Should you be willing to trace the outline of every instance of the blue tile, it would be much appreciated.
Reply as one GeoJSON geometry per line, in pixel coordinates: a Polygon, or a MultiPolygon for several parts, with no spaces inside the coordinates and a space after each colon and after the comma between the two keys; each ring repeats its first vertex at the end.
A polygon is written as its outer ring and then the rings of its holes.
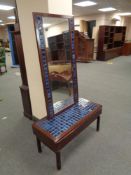
{"type": "MultiPolygon", "coordinates": [[[[42,120],[36,123],[42,129],[50,133],[53,137],[57,137],[74,125],[78,122],[93,110],[96,108],[96,104],[88,101],[82,98],[80,98],[77,104],[75,104],[70,108],[60,114],[57,115],[53,118],[49,120],[42,120]]],[[[60,102],[60,104],[58,103],[55,105],[53,106],[56,108],[55,110],[56,112],[58,107],[59,110],[61,106],[62,105],[64,104],[60,102]]],[[[65,104],[67,101],[63,103],[65,104]]]]}

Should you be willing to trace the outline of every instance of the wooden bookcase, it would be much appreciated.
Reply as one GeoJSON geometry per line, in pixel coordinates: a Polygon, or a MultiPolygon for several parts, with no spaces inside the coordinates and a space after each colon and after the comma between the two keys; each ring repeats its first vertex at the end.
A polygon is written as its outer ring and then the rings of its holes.
{"type": "MultiPolygon", "coordinates": [[[[71,49],[70,42],[70,36],[69,32],[63,32],[63,34],[55,35],[57,36],[48,37],[48,42],[50,54],[49,58],[50,57],[49,61],[58,62],[62,60],[64,62],[68,62],[70,59],[70,47],[71,49]]],[[[94,46],[94,39],[89,39],[85,38],[84,34],[80,33],[79,31],[75,31],[75,45],[76,61],[79,62],[88,62],[93,60],[94,46]]]]}
{"type": "Polygon", "coordinates": [[[105,61],[112,58],[119,56],[122,54],[122,48],[124,44],[125,40],[126,29],[125,25],[124,27],[122,26],[101,26],[99,27],[98,42],[98,47],[97,60],[105,61]]]}
{"type": "Polygon", "coordinates": [[[50,61],[56,62],[59,61],[67,62],[70,61],[71,57],[70,59],[71,56],[70,53],[71,55],[70,50],[70,37],[69,32],[63,32],[63,34],[55,35],[57,36],[48,37],[48,42],[50,54],[50,61]]]}

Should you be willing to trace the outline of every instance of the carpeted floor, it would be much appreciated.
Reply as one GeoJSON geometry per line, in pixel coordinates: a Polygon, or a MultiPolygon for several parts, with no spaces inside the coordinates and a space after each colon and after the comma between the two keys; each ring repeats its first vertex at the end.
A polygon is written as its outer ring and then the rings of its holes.
{"type": "Polygon", "coordinates": [[[78,64],[78,70],[79,88],[80,96],[99,103],[103,105],[103,111],[101,125],[101,129],[98,134],[95,130],[95,123],[89,127],[78,137],[62,150],[62,171],[57,171],[56,169],[54,153],[47,148],[43,146],[43,154],[38,154],[37,152],[35,138],[32,133],[31,124],[33,123],[24,117],[23,116],[23,112],[21,98],[19,88],[21,81],[19,74],[19,70],[8,68],[8,73],[0,77],[0,175],[78,175],[131,175],[131,57],[120,57],[108,62],[97,62],[86,64],[78,64]]]}

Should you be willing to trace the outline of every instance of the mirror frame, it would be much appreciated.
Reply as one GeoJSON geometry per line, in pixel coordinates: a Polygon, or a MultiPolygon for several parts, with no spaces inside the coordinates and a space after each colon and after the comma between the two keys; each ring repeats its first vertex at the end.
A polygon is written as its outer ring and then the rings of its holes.
{"type": "Polygon", "coordinates": [[[78,91],[77,72],[76,62],[75,47],[75,41],[74,24],[74,20],[73,16],[58,15],[54,14],[42,13],[33,12],[34,25],[35,29],[36,38],[38,51],[39,57],[40,66],[43,84],[44,91],[46,104],[47,114],[47,118],[49,119],[53,118],[56,114],[60,113],[68,108],[78,102],[78,91]],[[71,58],[72,76],[73,86],[73,97],[74,103],[67,107],[63,109],[59,112],[58,113],[54,113],[53,101],[52,94],[51,86],[49,77],[49,73],[47,57],[45,42],[45,39],[43,27],[43,17],[62,18],[67,19],[68,21],[70,35],[71,53],[72,57],[71,58]]]}

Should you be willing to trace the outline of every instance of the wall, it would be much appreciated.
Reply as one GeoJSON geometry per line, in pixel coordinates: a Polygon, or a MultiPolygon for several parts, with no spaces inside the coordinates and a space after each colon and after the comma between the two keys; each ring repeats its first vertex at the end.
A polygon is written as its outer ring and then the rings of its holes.
{"type": "Polygon", "coordinates": [[[50,27],[48,27],[48,29],[43,32],[45,32],[46,46],[47,48],[48,46],[48,37],[54,36],[60,34],[65,31],[68,30],[69,30],[68,23],[66,22],[62,22],[62,23],[55,25],[54,25],[50,27]]]}
{"type": "MultiPolygon", "coordinates": [[[[95,46],[97,46],[98,31],[100,25],[104,25],[106,22],[106,16],[102,14],[97,15],[99,14],[95,15],[93,15],[85,16],[75,17],[75,25],[80,25],[80,20],[91,21],[92,20],[96,20],[96,26],[93,32],[93,37],[95,40],[95,46]]],[[[80,31],[80,27],[79,26],[75,28],[75,29],[80,31]]]]}
{"type": "Polygon", "coordinates": [[[131,17],[125,17],[124,24],[126,26],[127,26],[126,39],[127,43],[129,40],[131,43],[131,17]]]}
{"type": "Polygon", "coordinates": [[[49,13],[55,14],[68,15],[72,15],[72,0],[48,0],[49,13]]]}
{"type": "Polygon", "coordinates": [[[65,31],[69,30],[68,21],[66,22],[61,23],[57,25],[55,25],[53,26],[48,28],[47,34],[47,38],[48,37],[60,34],[65,31]]]}

